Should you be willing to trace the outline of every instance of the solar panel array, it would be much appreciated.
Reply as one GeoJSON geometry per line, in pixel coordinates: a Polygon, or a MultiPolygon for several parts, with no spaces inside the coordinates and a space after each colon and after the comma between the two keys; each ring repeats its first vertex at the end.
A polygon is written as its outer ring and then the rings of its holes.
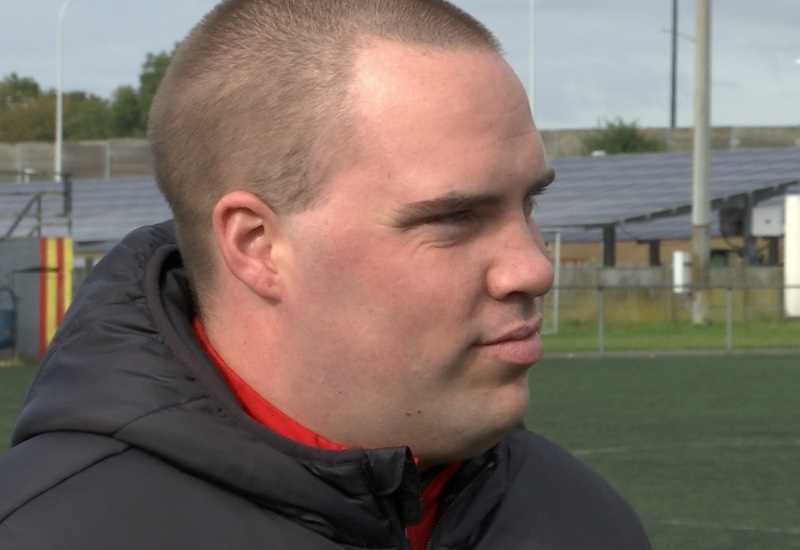
{"type": "MultiPolygon", "coordinates": [[[[550,162],[557,172],[556,182],[539,199],[534,216],[541,227],[562,228],[564,240],[601,240],[602,232],[597,227],[616,224],[618,239],[682,239],[691,236],[692,175],[693,167],[692,153],[677,153],[654,153],[554,159],[550,162]]],[[[787,187],[800,183],[800,148],[783,148],[712,152],[710,160],[711,183],[710,195],[715,208],[736,204],[738,200],[749,195],[754,205],[783,194],[787,187]]],[[[710,220],[712,232],[718,234],[718,212],[714,211],[710,220]]]]}

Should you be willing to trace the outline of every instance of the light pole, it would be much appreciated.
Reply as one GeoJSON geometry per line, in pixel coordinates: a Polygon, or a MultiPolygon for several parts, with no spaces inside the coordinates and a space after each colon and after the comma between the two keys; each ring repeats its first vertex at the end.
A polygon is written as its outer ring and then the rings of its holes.
{"type": "Polygon", "coordinates": [[[678,0],[673,0],[671,40],[672,45],[671,60],[671,85],[670,118],[669,149],[674,149],[674,135],[676,127],[676,118],[677,102],[676,98],[677,88],[677,53],[678,41],[678,0]]]}
{"type": "Polygon", "coordinates": [[[672,25],[671,29],[667,28],[661,29],[663,32],[671,35],[671,65],[670,88],[670,122],[668,140],[668,147],[670,151],[674,148],[674,135],[677,124],[677,87],[678,47],[678,38],[682,38],[692,43],[696,43],[694,37],[678,32],[678,0],[673,0],[673,4],[672,25]]]}
{"type": "Polygon", "coordinates": [[[535,0],[529,0],[529,4],[528,8],[529,14],[529,89],[528,91],[530,107],[532,115],[534,114],[535,106],[535,23],[535,10],[534,8],[535,0]]]}
{"type": "Polygon", "coordinates": [[[62,157],[63,151],[63,25],[65,14],[68,8],[75,0],[65,0],[62,4],[58,15],[57,38],[56,80],[56,128],[55,143],[54,166],[54,181],[61,181],[63,168],[63,161],[62,157]]]}
{"type": "Polygon", "coordinates": [[[694,99],[694,128],[692,226],[692,281],[693,289],[692,312],[692,322],[696,325],[709,323],[709,289],[710,233],[709,229],[710,209],[710,163],[709,159],[710,141],[710,84],[711,62],[710,48],[711,16],[711,0],[696,0],[695,90],[694,99]]]}

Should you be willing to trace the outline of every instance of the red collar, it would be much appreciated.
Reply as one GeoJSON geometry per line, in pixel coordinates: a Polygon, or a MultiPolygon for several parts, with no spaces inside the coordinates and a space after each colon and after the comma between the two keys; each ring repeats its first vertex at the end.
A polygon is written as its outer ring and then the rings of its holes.
{"type": "Polygon", "coordinates": [[[343,450],[347,447],[332,442],[302,426],[277,409],[262,397],[233,371],[217,353],[206,336],[201,321],[197,317],[193,323],[193,327],[204,350],[210,356],[244,409],[249,415],[270,429],[288,438],[305,445],[327,450],[343,450]]]}
{"type": "MultiPolygon", "coordinates": [[[[297,423],[272,405],[262,397],[233,371],[218,354],[209,341],[199,318],[194,318],[193,328],[204,350],[211,358],[246,412],[253,418],[272,430],[296,442],[309,446],[327,450],[342,450],[346,447],[332,442],[297,423]]],[[[460,461],[449,465],[436,475],[424,488],[422,493],[423,507],[423,520],[407,529],[407,534],[413,550],[422,550],[426,547],[439,515],[439,497],[447,482],[460,466],[460,461]]]]}

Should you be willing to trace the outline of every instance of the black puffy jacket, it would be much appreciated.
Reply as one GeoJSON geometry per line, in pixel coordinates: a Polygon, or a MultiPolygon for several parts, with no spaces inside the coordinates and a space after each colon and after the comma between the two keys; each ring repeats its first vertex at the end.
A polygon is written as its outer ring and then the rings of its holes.
{"type": "MultiPolygon", "coordinates": [[[[408,548],[403,528],[421,518],[420,480],[406,448],[330,451],[306,447],[273,433],[245,414],[208,357],[202,351],[189,324],[191,303],[170,223],[135,231],[103,259],[82,286],[38,370],[14,432],[11,449],[0,458],[0,548],[17,550],[248,549],[408,548]]],[[[650,547],[635,513],[605,481],[559,447],[519,427],[490,451],[465,463],[442,494],[442,516],[431,538],[430,549],[645,549],[650,547]]]]}

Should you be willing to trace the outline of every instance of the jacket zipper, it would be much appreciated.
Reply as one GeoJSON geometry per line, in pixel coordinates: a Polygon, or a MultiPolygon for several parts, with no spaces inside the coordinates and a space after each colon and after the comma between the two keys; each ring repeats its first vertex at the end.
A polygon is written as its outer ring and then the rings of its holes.
{"type": "Polygon", "coordinates": [[[363,465],[362,467],[371,486],[373,494],[379,504],[384,510],[395,533],[395,537],[400,543],[399,550],[412,550],[403,522],[397,509],[397,505],[393,502],[391,498],[383,498],[379,497],[373,481],[373,477],[371,469],[368,465],[363,465]]]}
{"type": "Polygon", "coordinates": [[[409,540],[404,526],[399,514],[396,510],[396,506],[392,503],[392,509],[389,515],[391,521],[397,533],[397,538],[400,542],[400,550],[412,550],[410,540],[409,540]]]}
{"type": "Polygon", "coordinates": [[[493,467],[494,462],[490,461],[481,469],[448,506],[440,515],[432,532],[425,550],[433,550],[433,544],[438,538],[443,522],[451,511],[485,478],[493,467]]]}

